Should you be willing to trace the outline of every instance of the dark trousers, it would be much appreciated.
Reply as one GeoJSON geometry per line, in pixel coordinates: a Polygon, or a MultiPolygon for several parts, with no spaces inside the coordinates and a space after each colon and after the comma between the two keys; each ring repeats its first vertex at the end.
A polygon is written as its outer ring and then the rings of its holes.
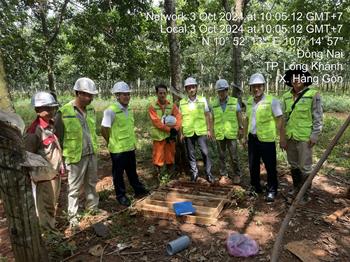
{"type": "Polygon", "coordinates": [[[112,170],[113,182],[115,189],[116,197],[118,198],[124,196],[126,192],[125,187],[123,176],[125,170],[128,177],[129,183],[133,187],[135,194],[144,192],[144,185],[139,181],[138,176],[136,170],[136,161],[135,150],[126,152],[118,153],[111,153],[112,165],[112,170]]]}
{"type": "Polygon", "coordinates": [[[198,143],[200,150],[205,166],[206,174],[207,176],[211,176],[211,169],[212,165],[211,160],[209,157],[209,155],[207,143],[207,136],[198,136],[195,134],[191,137],[185,137],[185,142],[187,151],[187,155],[190,166],[190,171],[193,177],[194,176],[198,175],[198,169],[196,164],[195,149],[195,144],[198,143]]]}
{"type": "Polygon", "coordinates": [[[250,172],[251,184],[257,191],[261,191],[260,178],[260,159],[262,159],[266,169],[267,173],[267,192],[277,192],[278,183],[277,179],[276,158],[276,146],[275,142],[260,142],[256,135],[249,134],[248,139],[248,150],[249,166],[250,172]]]}

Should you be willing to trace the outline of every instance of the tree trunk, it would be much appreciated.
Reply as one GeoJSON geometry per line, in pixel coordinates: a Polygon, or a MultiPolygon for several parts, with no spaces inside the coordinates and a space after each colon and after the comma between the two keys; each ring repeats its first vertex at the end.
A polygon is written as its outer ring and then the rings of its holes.
{"type": "MultiPolygon", "coordinates": [[[[54,93],[56,94],[55,79],[54,71],[53,68],[54,64],[54,60],[51,54],[48,54],[47,57],[47,68],[48,78],[49,90],[54,93]]],[[[48,52],[50,52],[49,49],[48,52]]]]}
{"type": "MultiPolygon", "coordinates": [[[[168,39],[170,56],[169,60],[170,64],[171,82],[171,86],[177,90],[178,91],[180,90],[181,82],[180,50],[178,41],[176,33],[172,32],[175,30],[171,30],[171,31],[168,35],[168,39]]],[[[169,15],[170,18],[174,14],[176,14],[175,5],[176,0],[165,0],[164,6],[166,15],[169,15]]],[[[167,22],[167,27],[172,27],[172,28],[176,27],[176,20],[174,19],[167,19],[166,24],[167,22]]]]}
{"type": "Polygon", "coordinates": [[[0,92],[1,96],[6,95],[1,101],[0,108],[0,127],[1,131],[0,140],[0,193],[3,201],[8,224],[13,251],[16,261],[48,261],[47,252],[41,238],[40,230],[38,220],[36,214],[30,179],[28,172],[21,164],[25,162],[25,153],[22,140],[23,124],[23,120],[18,116],[12,113],[14,111],[8,93],[5,81],[5,76],[1,58],[0,59],[0,92]]]}
{"type": "Polygon", "coordinates": [[[0,55],[0,109],[5,111],[8,112],[14,112],[14,109],[13,105],[11,101],[10,95],[7,88],[5,78],[5,74],[2,59],[0,55]]]}
{"type": "MultiPolygon", "coordinates": [[[[241,30],[232,30],[231,36],[233,45],[232,48],[232,58],[233,80],[234,84],[238,85],[238,86],[242,87],[242,52],[240,44],[240,40],[242,36],[241,30]]],[[[231,17],[235,17],[237,19],[229,19],[228,22],[232,29],[239,28],[243,23],[244,14],[249,0],[236,0],[235,5],[231,7],[228,0],[223,0],[222,2],[225,12],[233,14],[231,17]]],[[[231,16],[226,16],[229,17],[231,16]]]]}
{"type": "MultiPolygon", "coordinates": [[[[177,37],[173,29],[168,35],[169,50],[170,56],[169,60],[170,64],[171,80],[171,85],[176,91],[180,93],[181,79],[180,49],[177,37]]],[[[189,174],[188,162],[186,158],[186,153],[185,149],[184,144],[177,141],[176,145],[176,149],[175,162],[177,166],[178,170],[176,171],[180,172],[184,171],[185,173],[189,174]]],[[[176,0],[165,0],[164,5],[165,13],[168,17],[172,17],[173,14],[176,14],[175,4],[176,0]]],[[[172,28],[176,27],[176,19],[167,19],[166,24],[167,22],[167,27],[172,27],[172,28]]],[[[174,101],[179,101],[180,97],[173,95],[174,101]]]]}
{"type": "Polygon", "coordinates": [[[53,42],[56,40],[60,30],[69,0],[65,0],[62,5],[60,13],[57,16],[57,20],[54,28],[51,33],[49,28],[48,21],[48,1],[41,1],[37,7],[36,15],[41,22],[42,32],[45,40],[45,45],[44,54],[47,71],[48,79],[49,90],[55,94],[56,90],[55,86],[54,63],[53,47],[52,46],[53,42]]]}

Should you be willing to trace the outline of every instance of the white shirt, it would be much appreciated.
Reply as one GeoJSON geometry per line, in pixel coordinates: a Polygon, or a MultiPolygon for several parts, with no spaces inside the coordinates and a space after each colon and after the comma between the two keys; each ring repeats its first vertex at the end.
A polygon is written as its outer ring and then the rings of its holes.
{"type": "MultiPolygon", "coordinates": [[[[252,113],[250,121],[251,121],[251,129],[248,131],[252,134],[256,134],[256,111],[258,106],[261,102],[265,100],[265,95],[263,95],[262,99],[257,103],[256,104],[253,98],[252,111],[252,113]]],[[[275,98],[273,98],[271,105],[271,107],[274,117],[277,117],[282,116],[283,112],[282,111],[281,105],[279,100],[275,98]]]]}
{"type": "MultiPolygon", "coordinates": [[[[195,103],[198,99],[197,95],[194,100],[192,100],[189,98],[188,97],[189,108],[193,108],[195,107],[195,103]]],[[[205,97],[203,97],[204,103],[205,108],[204,109],[205,112],[210,112],[210,111],[207,101],[205,97]]],[[[181,110],[180,111],[181,113],[181,110]]]]}
{"type": "MultiPolygon", "coordinates": [[[[115,118],[115,112],[112,110],[108,108],[105,111],[104,109],[104,113],[101,125],[104,127],[111,128],[115,118]]],[[[128,108],[121,105],[117,100],[116,102],[117,106],[124,112],[127,117],[128,115],[128,108]]]]}

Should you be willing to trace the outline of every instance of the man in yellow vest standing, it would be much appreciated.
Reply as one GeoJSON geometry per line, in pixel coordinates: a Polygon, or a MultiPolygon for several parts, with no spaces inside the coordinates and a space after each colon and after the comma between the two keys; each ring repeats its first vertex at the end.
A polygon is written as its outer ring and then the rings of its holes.
{"type": "Polygon", "coordinates": [[[276,133],[276,124],[280,134],[280,146],[284,147],[286,143],[285,134],[283,124],[283,114],[279,100],[269,95],[264,95],[264,90],[266,81],[263,75],[257,72],[250,77],[249,84],[252,95],[248,100],[247,104],[248,144],[248,153],[251,184],[255,193],[262,193],[262,190],[260,182],[260,159],[264,162],[267,173],[266,201],[273,202],[276,196],[278,186],[276,160],[276,146],[275,142],[277,134],[276,133]]]}
{"type": "Polygon", "coordinates": [[[115,188],[116,198],[121,205],[128,206],[131,204],[130,200],[126,195],[126,191],[123,176],[125,171],[128,177],[129,183],[133,187],[136,197],[142,196],[148,193],[143,184],[139,180],[136,170],[136,158],[135,154],[136,138],[134,127],[134,121],[133,112],[129,105],[131,91],[128,84],[122,81],[115,83],[112,89],[112,93],[116,96],[117,101],[111,105],[104,111],[104,115],[102,121],[101,133],[108,145],[112,162],[112,169],[113,183],[115,188]]]}
{"type": "Polygon", "coordinates": [[[198,177],[198,169],[196,164],[195,151],[195,144],[198,143],[204,161],[206,174],[208,182],[213,183],[215,180],[211,173],[212,164],[209,155],[207,143],[207,139],[213,139],[213,133],[211,121],[211,113],[206,98],[201,96],[197,96],[197,83],[196,79],[192,77],[188,77],[185,81],[184,85],[188,96],[188,98],[184,98],[180,100],[180,110],[182,117],[182,125],[180,137],[181,142],[184,138],[187,151],[187,156],[190,164],[191,180],[196,181],[198,177]]]}
{"type": "Polygon", "coordinates": [[[160,169],[166,164],[169,172],[172,172],[175,161],[175,143],[178,132],[181,126],[181,115],[177,106],[166,99],[167,93],[167,88],[164,84],[160,84],[155,87],[156,90],[157,100],[149,106],[149,116],[152,122],[151,132],[151,136],[153,141],[153,163],[156,167],[158,169],[158,173],[160,173],[160,169]]]}
{"type": "MultiPolygon", "coordinates": [[[[310,73],[305,70],[288,70],[284,77],[285,83],[292,88],[292,89],[283,95],[283,105],[286,127],[287,144],[286,147],[288,161],[291,167],[291,171],[293,183],[293,189],[288,193],[292,196],[295,196],[312,170],[312,147],[316,144],[322,129],[323,113],[321,99],[321,97],[318,91],[309,87],[312,83],[310,73]]],[[[308,195],[305,194],[303,201],[308,201],[308,195]]]]}
{"type": "Polygon", "coordinates": [[[75,95],[75,99],[60,108],[55,123],[56,131],[63,149],[63,154],[68,173],[68,213],[70,220],[70,226],[74,228],[78,227],[78,220],[77,216],[78,208],[78,201],[80,189],[83,187],[86,201],[85,207],[88,211],[95,212],[99,212],[98,205],[99,201],[99,197],[96,191],[97,178],[97,149],[96,118],[94,108],[90,105],[94,96],[98,93],[94,82],[88,78],[79,78],[74,85],[75,95]]]}
{"type": "Polygon", "coordinates": [[[243,132],[243,127],[241,109],[237,98],[228,96],[229,83],[224,79],[219,79],[216,83],[216,89],[218,93],[218,99],[215,100],[212,106],[212,109],[214,121],[214,132],[219,155],[220,167],[220,175],[225,178],[228,176],[225,159],[226,149],[228,150],[229,158],[231,163],[231,167],[233,172],[233,176],[230,176],[235,184],[239,184],[240,182],[241,173],[238,156],[237,147],[237,141],[238,133],[242,138],[243,132]]]}

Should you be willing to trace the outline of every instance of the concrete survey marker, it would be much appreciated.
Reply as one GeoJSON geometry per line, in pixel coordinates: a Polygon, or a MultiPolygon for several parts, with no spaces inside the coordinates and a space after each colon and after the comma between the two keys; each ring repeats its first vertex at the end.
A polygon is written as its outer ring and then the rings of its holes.
{"type": "Polygon", "coordinates": [[[146,216],[172,220],[176,220],[183,222],[205,225],[215,224],[221,211],[223,210],[225,203],[229,202],[234,192],[233,186],[213,185],[208,185],[187,181],[172,181],[167,186],[159,188],[150,195],[135,205],[136,210],[146,216]],[[180,216],[176,216],[172,206],[174,202],[191,201],[196,210],[195,214],[180,216]]]}

